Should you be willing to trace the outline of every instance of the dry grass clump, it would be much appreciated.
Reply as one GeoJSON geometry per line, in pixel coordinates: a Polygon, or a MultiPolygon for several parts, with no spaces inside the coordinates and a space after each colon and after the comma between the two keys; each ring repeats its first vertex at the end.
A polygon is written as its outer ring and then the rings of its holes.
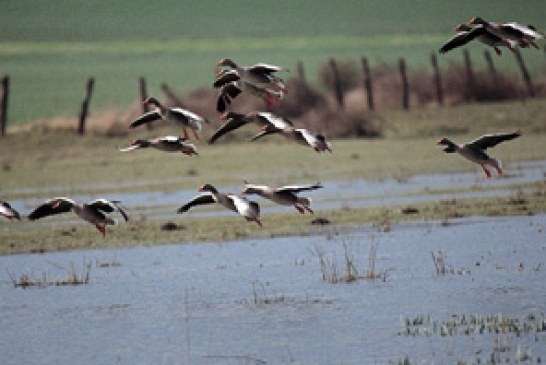
{"type": "Polygon", "coordinates": [[[473,89],[470,88],[467,81],[467,74],[466,70],[462,65],[452,64],[442,77],[444,94],[446,101],[450,104],[458,104],[470,100],[481,102],[499,101],[523,98],[525,92],[519,78],[498,73],[494,74],[484,71],[474,71],[473,89]]]}
{"type": "MultiPolygon", "coordinates": [[[[362,77],[359,68],[354,60],[339,60],[335,62],[341,88],[345,92],[346,92],[355,88],[361,83],[362,77]]],[[[335,79],[330,60],[319,67],[318,76],[318,80],[321,85],[330,92],[334,92],[335,88],[335,79]]]]}

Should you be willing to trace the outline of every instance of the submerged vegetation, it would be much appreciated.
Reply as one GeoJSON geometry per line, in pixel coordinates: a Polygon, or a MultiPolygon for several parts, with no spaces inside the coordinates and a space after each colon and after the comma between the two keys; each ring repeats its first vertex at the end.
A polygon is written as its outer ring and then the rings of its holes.
{"type": "Polygon", "coordinates": [[[88,284],[90,280],[91,262],[84,262],[82,270],[77,270],[72,262],[65,279],[59,279],[55,280],[48,277],[47,273],[43,273],[39,276],[34,276],[32,273],[24,272],[19,275],[8,271],[8,274],[14,287],[19,287],[25,289],[34,287],[41,288],[49,286],[71,286],[88,284]]]}

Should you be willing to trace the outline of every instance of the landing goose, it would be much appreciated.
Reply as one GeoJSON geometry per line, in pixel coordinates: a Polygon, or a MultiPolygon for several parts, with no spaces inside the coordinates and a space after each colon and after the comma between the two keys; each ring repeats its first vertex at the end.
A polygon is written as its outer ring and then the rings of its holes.
{"type": "Polygon", "coordinates": [[[247,124],[254,123],[261,127],[265,128],[270,125],[274,126],[279,129],[285,128],[292,125],[292,123],[286,119],[267,112],[252,112],[244,114],[235,112],[226,112],[219,118],[226,121],[216,130],[208,141],[209,144],[213,144],[217,140],[224,135],[247,124]]]}
{"type": "Polygon", "coordinates": [[[280,102],[284,95],[283,91],[269,89],[258,86],[240,78],[239,74],[234,69],[229,71],[221,71],[213,85],[215,88],[219,89],[219,94],[217,100],[217,111],[221,113],[225,112],[231,103],[239,94],[244,93],[263,99],[267,105],[267,106],[270,111],[280,105],[280,102]]]}
{"type": "Polygon", "coordinates": [[[185,109],[176,107],[172,108],[162,105],[155,97],[149,97],[142,102],[145,104],[151,104],[155,105],[155,109],[143,114],[130,123],[130,128],[134,128],[144,124],[153,122],[159,120],[164,120],[176,122],[181,124],[183,129],[184,137],[187,141],[188,135],[186,128],[191,128],[196,139],[200,141],[199,133],[202,128],[202,123],[208,123],[207,119],[185,109]]]}
{"type": "Polygon", "coordinates": [[[267,135],[272,134],[281,134],[286,138],[294,141],[299,144],[313,148],[318,153],[326,151],[332,152],[331,145],[325,138],[324,135],[312,132],[304,128],[296,128],[288,120],[287,123],[270,123],[264,127],[261,128],[260,132],[251,138],[252,142],[267,135]]]}
{"type": "Polygon", "coordinates": [[[13,208],[11,206],[8,202],[4,201],[0,201],[0,214],[10,220],[17,219],[17,220],[21,220],[19,213],[13,208]]]}
{"type": "Polygon", "coordinates": [[[131,151],[137,149],[150,147],[161,151],[168,152],[181,152],[189,156],[194,155],[198,155],[197,150],[194,144],[188,143],[186,139],[181,137],[175,136],[165,136],[146,140],[144,139],[137,139],[131,142],[129,146],[118,150],[124,152],[131,151]]]}
{"type": "Polygon", "coordinates": [[[260,63],[250,66],[240,66],[231,59],[227,58],[217,61],[217,66],[224,66],[232,69],[239,76],[241,80],[254,85],[259,88],[264,89],[269,89],[284,92],[286,92],[285,86],[283,80],[273,74],[277,72],[289,70],[273,65],[264,63],[260,63]]]}
{"type": "Polygon", "coordinates": [[[486,167],[486,165],[490,165],[496,169],[499,175],[503,173],[502,168],[502,164],[500,160],[491,157],[484,151],[488,148],[491,148],[504,141],[507,141],[518,137],[522,134],[519,130],[511,133],[506,133],[486,134],[470,142],[462,144],[456,144],[447,138],[443,138],[437,141],[436,144],[447,146],[443,151],[447,153],[458,153],[465,158],[480,165],[483,169],[487,178],[491,178],[491,172],[486,167]]]}
{"type": "Polygon", "coordinates": [[[223,135],[249,123],[254,123],[261,126],[259,133],[258,133],[250,139],[254,141],[269,134],[280,134],[287,138],[305,146],[311,147],[317,152],[322,152],[327,151],[332,152],[331,145],[322,134],[317,134],[303,128],[296,128],[291,121],[287,119],[268,112],[256,112],[245,114],[229,112],[224,114],[221,118],[227,120],[213,135],[208,142],[212,144],[223,135]]]}
{"type": "Polygon", "coordinates": [[[237,213],[242,216],[248,221],[255,221],[259,226],[263,226],[260,220],[260,208],[257,202],[247,200],[246,198],[232,194],[219,192],[215,187],[210,184],[205,184],[198,189],[203,193],[196,196],[178,209],[177,213],[182,213],[186,212],[193,207],[199,205],[217,203],[228,209],[237,213]]]}
{"type": "Polygon", "coordinates": [[[115,224],[114,220],[104,213],[111,213],[117,211],[121,214],[125,221],[128,221],[128,216],[121,207],[119,201],[110,201],[101,198],[85,203],[79,203],[69,198],[63,197],[57,197],[46,201],[29,214],[28,218],[33,221],[44,217],[71,211],[84,220],[94,225],[105,238],[106,234],[106,226],[115,224]]]}
{"type": "Polygon", "coordinates": [[[500,23],[487,21],[480,17],[474,17],[467,23],[474,25],[482,25],[487,31],[505,39],[516,41],[523,47],[525,47],[529,44],[538,49],[538,45],[533,41],[545,38],[544,34],[538,32],[534,26],[530,25],[525,25],[514,22],[500,23]]]}
{"type": "Polygon", "coordinates": [[[515,52],[515,47],[517,46],[517,42],[500,37],[490,32],[482,25],[478,25],[472,26],[464,23],[458,25],[453,29],[459,32],[442,46],[439,51],[441,53],[445,53],[453,49],[464,45],[476,39],[484,44],[492,47],[495,51],[497,55],[501,55],[501,50],[497,47],[504,46],[515,52]]]}
{"type": "Polygon", "coordinates": [[[297,196],[297,192],[315,190],[323,187],[320,183],[305,185],[292,185],[277,187],[277,188],[265,185],[261,185],[251,184],[245,181],[245,187],[241,193],[242,194],[255,194],[267,199],[271,200],[276,203],[282,205],[294,206],[301,214],[304,214],[306,210],[311,213],[314,211],[310,208],[311,198],[297,196]]]}

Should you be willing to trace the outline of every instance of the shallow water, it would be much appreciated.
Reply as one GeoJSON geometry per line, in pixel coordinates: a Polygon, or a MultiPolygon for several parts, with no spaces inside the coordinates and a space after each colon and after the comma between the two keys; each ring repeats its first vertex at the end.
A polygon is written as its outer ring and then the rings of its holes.
{"type": "Polygon", "coordinates": [[[484,364],[494,349],[496,340],[500,335],[511,344],[510,350],[501,353],[502,358],[513,358],[517,346],[529,350],[534,359],[546,357],[545,333],[514,335],[479,334],[446,336],[401,336],[397,334],[403,328],[399,317],[431,316],[438,321],[450,320],[453,315],[497,315],[520,318],[546,312],[546,242],[545,235],[546,215],[513,218],[474,218],[457,220],[447,227],[437,223],[411,223],[394,226],[392,232],[380,233],[367,226],[344,235],[236,241],[226,244],[213,243],[110,250],[93,250],[0,257],[0,327],[0,364],[7,364],[107,364],[353,364],[397,362],[407,356],[412,363],[454,363],[460,359],[474,364],[479,358],[484,364]],[[376,272],[386,273],[386,280],[362,280],[349,284],[324,282],[316,252],[317,248],[342,271],[344,243],[361,274],[366,270],[371,241],[377,244],[376,272]],[[23,272],[38,278],[45,274],[50,280],[65,279],[72,264],[80,272],[84,261],[93,263],[90,284],[72,287],[13,288],[7,272],[19,277],[23,272]],[[430,254],[441,251],[445,252],[447,265],[455,273],[437,276],[430,254]],[[97,267],[95,263],[119,262],[120,266],[97,267]]]}
{"type": "MultiPolygon", "coordinates": [[[[344,206],[356,208],[379,206],[388,206],[420,203],[433,200],[444,199],[501,196],[506,196],[514,192],[504,187],[508,185],[521,184],[544,180],[546,172],[546,160],[541,161],[529,161],[511,164],[506,169],[506,175],[502,178],[486,179],[479,168],[474,172],[448,174],[444,173],[411,176],[402,181],[391,178],[378,181],[374,180],[358,179],[342,181],[329,181],[323,182],[324,187],[315,191],[302,193],[301,195],[311,197],[313,210],[337,209],[344,206]],[[473,189],[477,190],[454,192],[441,192],[451,189],[473,189]]],[[[143,215],[150,219],[183,219],[182,215],[176,214],[176,210],[199,192],[192,190],[174,190],[170,191],[154,191],[138,193],[114,194],[105,198],[116,200],[120,200],[130,215],[143,215]],[[145,208],[153,205],[157,208],[145,208]]],[[[275,205],[257,196],[249,196],[250,199],[257,201],[261,204],[263,214],[295,210],[289,207],[275,205]]],[[[13,207],[21,212],[27,212],[42,203],[43,199],[24,199],[10,201],[13,207]]],[[[193,216],[222,216],[234,213],[213,206],[214,210],[196,208],[187,213],[193,216]]],[[[100,196],[78,195],[71,197],[78,201],[87,201],[100,196]]],[[[58,224],[59,220],[51,220],[45,219],[31,224],[58,224]]],[[[237,193],[241,191],[243,186],[222,188],[222,190],[237,193]]],[[[70,223],[82,223],[80,219],[73,218],[70,223]]],[[[63,216],[63,223],[68,218],[63,216]]],[[[30,225],[22,224],[23,228],[30,225]]]]}

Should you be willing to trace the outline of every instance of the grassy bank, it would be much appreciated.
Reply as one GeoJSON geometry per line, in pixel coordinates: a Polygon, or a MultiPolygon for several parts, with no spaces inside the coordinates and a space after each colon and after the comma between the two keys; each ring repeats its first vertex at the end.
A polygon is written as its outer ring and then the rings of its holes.
{"type": "Polygon", "coordinates": [[[74,224],[70,225],[61,223],[51,226],[37,226],[19,230],[14,222],[0,223],[0,254],[10,254],[26,252],[46,252],[51,251],[109,247],[125,247],[214,241],[218,242],[250,238],[327,234],[335,234],[364,226],[371,226],[383,231],[392,229],[395,223],[411,220],[419,221],[438,220],[447,225],[451,219],[469,216],[509,216],[538,214],[546,212],[546,187],[541,184],[533,187],[529,193],[518,192],[508,197],[439,200],[409,206],[377,207],[357,209],[348,207],[335,210],[316,211],[314,216],[297,214],[291,210],[287,213],[268,214],[262,218],[264,226],[261,228],[236,216],[208,218],[197,218],[182,216],[174,221],[148,220],[144,218],[136,218],[126,224],[122,223],[113,228],[108,228],[108,234],[105,240],[90,224],[74,224]],[[312,221],[318,217],[327,219],[330,223],[326,225],[313,225],[312,221]]]}

